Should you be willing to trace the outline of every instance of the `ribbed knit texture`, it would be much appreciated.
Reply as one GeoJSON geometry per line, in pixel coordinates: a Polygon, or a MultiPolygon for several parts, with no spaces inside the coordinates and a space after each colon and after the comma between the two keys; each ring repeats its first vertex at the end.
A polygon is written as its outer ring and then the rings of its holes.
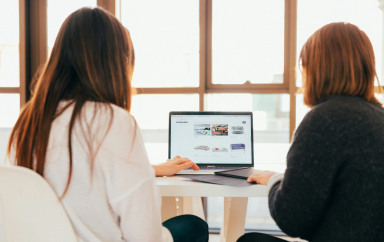
{"type": "Polygon", "coordinates": [[[271,214],[277,224],[284,232],[293,237],[300,237],[313,242],[352,241],[366,242],[384,241],[384,109],[379,105],[373,104],[360,97],[336,96],[331,96],[320,101],[305,117],[295,133],[294,140],[287,156],[287,168],[283,180],[274,185],[269,194],[269,205],[271,214]]]}

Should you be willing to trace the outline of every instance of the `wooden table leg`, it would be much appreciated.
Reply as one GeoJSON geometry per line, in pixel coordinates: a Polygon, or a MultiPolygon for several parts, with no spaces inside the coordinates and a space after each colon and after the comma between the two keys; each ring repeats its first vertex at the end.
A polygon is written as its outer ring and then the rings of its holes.
{"type": "Polygon", "coordinates": [[[161,215],[162,223],[170,218],[177,216],[177,212],[176,197],[162,197],[162,204],[161,215]]]}
{"type": "Polygon", "coordinates": [[[220,242],[235,242],[240,236],[244,234],[245,230],[246,213],[247,211],[248,197],[225,197],[224,200],[224,219],[220,234],[220,242]]]}
{"type": "Polygon", "coordinates": [[[205,220],[204,210],[203,209],[201,197],[162,197],[162,209],[161,213],[162,221],[163,222],[169,219],[178,215],[187,214],[192,214],[198,216],[203,219],[205,220]]]}
{"type": "Polygon", "coordinates": [[[204,210],[203,208],[202,201],[201,197],[185,197],[181,198],[178,199],[181,199],[179,208],[182,212],[182,214],[192,214],[197,216],[205,220],[204,210]]]}

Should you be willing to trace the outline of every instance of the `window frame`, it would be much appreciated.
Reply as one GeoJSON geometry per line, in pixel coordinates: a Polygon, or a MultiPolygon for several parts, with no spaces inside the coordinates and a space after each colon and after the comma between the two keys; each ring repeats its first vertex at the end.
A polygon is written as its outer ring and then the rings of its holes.
{"type": "Polygon", "coordinates": [[[47,4],[46,0],[38,0],[34,1],[24,0],[19,0],[19,50],[20,82],[18,87],[0,87],[0,94],[18,94],[20,97],[20,108],[22,108],[30,98],[30,93],[29,88],[31,80],[35,71],[39,66],[47,60],[47,29],[46,25],[47,19],[47,4]]]}
{"type": "MultiPolygon", "coordinates": [[[[199,87],[137,87],[137,94],[199,94],[199,111],[205,111],[205,94],[212,93],[241,93],[264,94],[281,94],[285,93],[290,94],[290,120],[289,133],[291,138],[295,128],[296,120],[296,99],[295,95],[298,89],[296,86],[296,62],[297,0],[285,0],[284,33],[284,66],[283,83],[275,84],[254,84],[250,83],[238,84],[212,84],[212,0],[195,0],[199,2],[200,9],[199,20],[200,29],[199,44],[200,53],[199,60],[199,87]]],[[[47,34],[47,0],[38,0],[34,1],[24,0],[19,0],[20,38],[20,83],[19,87],[0,87],[0,94],[11,93],[20,95],[20,103],[21,109],[30,98],[30,94],[29,86],[34,73],[40,65],[46,62],[48,57],[47,34]]],[[[111,12],[120,18],[121,14],[121,0],[97,0],[97,5],[111,12]]]]}
{"type": "MultiPolygon", "coordinates": [[[[285,93],[290,95],[289,136],[292,137],[296,124],[296,94],[302,93],[302,88],[296,86],[296,75],[297,65],[296,61],[297,29],[297,0],[285,0],[284,33],[284,66],[283,83],[275,84],[254,84],[250,83],[238,84],[212,84],[212,1],[218,0],[195,0],[199,2],[200,7],[199,24],[200,28],[199,87],[137,87],[137,94],[199,94],[199,111],[205,111],[205,94],[212,93],[240,93],[263,94],[281,94],[285,93]]],[[[34,1],[24,0],[19,0],[19,19],[20,23],[19,30],[20,39],[19,48],[20,74],[20,83],[18,87],[0,87],[0,94],[20,94],[20,108],[22,108],[30,98],[30,83],[34,73],[41,64],[45,63],[48,57],[47,34],[47,0],[38,0],[34,1]]],[[[121,14],[121,0],[97,0],[97,5],[111,12],[120,18],[121,14]]],[[[383,87],[375,87],[375,93],[380,93],[383,87]]],[[[383,8],[384,5],[379,1],[379,8],[383,8]]]]}
{"type": "MultiPolygon", "coordinates": [[[[290,94],[289,136],[291,140],[296,124],[296,93],[298,89],[296,86],[296,48],[297,16],[297,0],[285,0],[284,33],[284,66],[283,83],[273,84],[254,84],[250,83],[238,84],[212,84],[212,0],[199,0],[200,8],[199,22],[200,28],[200,35],[199,80],[199,87],[136,87],[137,94],[199,94],[199,111],[205,111],[205,94],[212,93],[240,93],[263,94],[290,94]]],[[[111,4],[110,12],[115,11],[116,7],[111,4]]],[[[97,2],[110,2],[107,0],[100,0],[97,2]]],[[[115,0],[120,4],[121,0],[115,0]]],[[[105,7],[108,7],[106,3],[105,7]]]]}

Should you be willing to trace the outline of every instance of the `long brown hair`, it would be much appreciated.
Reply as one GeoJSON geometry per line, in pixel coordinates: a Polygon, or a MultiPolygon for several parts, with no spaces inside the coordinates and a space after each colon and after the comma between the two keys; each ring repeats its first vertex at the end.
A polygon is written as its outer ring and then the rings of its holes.
{"type": "Polygon", "coordinates": [[[115,17],[103,9],[97,8],[82,8],[71,14],[64,22],[60,29],[50,56],[37,82],[32,98],[22,111],[11,133],[7,151],[8,156],[12,150],[15,154],[15,165],[31,168],[43,176],[47,148],[50,132],[51,124],[58,115],[57,110],[59,102],[63,100],[69,100],[74,107],[69,126],[68,146],[70,159],[68,180],[64,195],[69,187],[72,171],[72,153],[71,138],[74,122],[80,115],[81,110],[86,101],[93,101],[97,103],[112,103],[129,111],[131,106],[131,81],[134,65],[134,52],[129,33],[115,17]]]}
{"type": "Polygon", "coordinates": [[[375,65],[375,58],[372,45],[367,35],[355,25],[348,23],[339,22],[328,24],[316,31],[307,41],[302,48],[300,55],[300,59],[303,69],[304,102],[307,106],[311,107],[316,104],[319,100],[330,95],[337,95],[360,96],[371,102],[381,104],[374,96],[374,80],[377,76],[375,65]]]}

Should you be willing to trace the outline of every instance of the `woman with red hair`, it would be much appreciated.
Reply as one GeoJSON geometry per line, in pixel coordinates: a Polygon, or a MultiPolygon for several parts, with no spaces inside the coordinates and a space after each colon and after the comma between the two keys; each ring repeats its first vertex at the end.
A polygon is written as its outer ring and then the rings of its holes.
{"type": "MultiPolygon", "coordinates": [[[[311,108],[297,129],[287,157],[287,168],[284,175],[271,172],[262,172],[249,177],[248,181],[267,185],[269,193],[269,207],[272,217],[283,232],[290,236],[318,242],[345,241],[384,241],[384,109],[374,95],[374,81],[377,76],[375,66],[375,59],[372,45],[366,34],[353,24],[340,22],[326,25],[315,32],[307,41],[302,48],[300,55],[303,75],[304,103],[311,108]]],[[[278,238],[256,233],[250,233],[242,236],[238,241],[285,241],[278,238]]]]}

